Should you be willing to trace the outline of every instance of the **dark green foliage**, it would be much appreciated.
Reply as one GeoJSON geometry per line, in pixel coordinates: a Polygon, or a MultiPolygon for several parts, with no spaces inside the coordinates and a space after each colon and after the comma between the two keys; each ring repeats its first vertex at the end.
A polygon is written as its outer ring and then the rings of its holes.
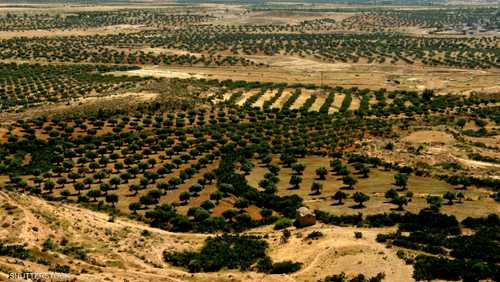
{"type": "Polygon", "coordinates": [[[66,265],[61,265],[57,264],[56,266],[48,270],[55,272],[62,273],[70,273],[70,266],[66,265]]]}
{"type": "Polygon", "coordinates": [[[8,256],[10,257],[22,259],[26,259],[32,257],[33,255],[31,251],[27,249],[22,245],[12,245],[0,244],[0,256],[8,256]]]}
{"type": "Polygon", "coordinates": [[[363,217],[361,213],[357,215],[341,215],[337,216],[329,213],[318,210],[315,210],[314,212],[316,216],[317,220],[321,221],[328,224],[341,225],[359,225],[363,222],[363,217]]]}
{"type": "Polygon", "coordinates": [[[432,280],[436,279],[449,280],[480,281],[478,280],[490,278],[497,281],[500,277],[499,268],[495,265],[472,260],[471,261],[455,260],[439,257],[434,257],[422,255],[416,256],[416,262],[414,266],[414,272],[413,276],[417,281],[426,280],[432,280]]]}
{"type": "Polygon", "coordinates": [[[283,218],[279,218],[276,222],[274,228],[276,230],[284,229],[292,226],[293,222],[289,219],[285,217],[281,217],[283,218]]]}
{"type": "Polygon", "coordinates": [[[306,239],[309,239],[316,240],[324,236],[324,234],[322,232],[318,231],[314,231],[310,233],[306,236],[306,239]]]}
{"type": "Polygon", "coordinates": [[[292,273],[297,271],[301,269],[302,264],[300,263],[289,261],[284,261],[282,262],[274,263],[271,272],[271,274],[285,274],[292,273]]]}
{"type": "Polygon", "coordinates": [[[362,274],[358,274],[358,275],[351,279],[347,279],[345,273],[342,272],[342,273],[325,277],[324,279],[319,281],[320,282],[379,282],[383,281],[385,277],[385,273],[379,273],[375,276],[370,278],[362,274]]]}
{"type": "Polygon", "coordinates": [[[266,242],[256,237],[241,235],[231,235],[225,234],[221,236],[208,238],[200,252],[187,252],[171,253],[165,252],[164,255],[166,261],[176,266],[180,266],[188,268],[190,272],[207,272],[218,271],[223,268],[246,270],[260,258],[264,258],[267,246],[266,242]]]}
{"type": "Polygon", "coordinates": [[[404,231],[411,231],[424,230],[429,231],[446,233],[454,235],[460,234],[459,222],[457,220],[454,216],[438,213],[431,211],[426,210],[422,210],[417,214],[406,213],[404,219],[400,225],[400,229],[404,231]]]}

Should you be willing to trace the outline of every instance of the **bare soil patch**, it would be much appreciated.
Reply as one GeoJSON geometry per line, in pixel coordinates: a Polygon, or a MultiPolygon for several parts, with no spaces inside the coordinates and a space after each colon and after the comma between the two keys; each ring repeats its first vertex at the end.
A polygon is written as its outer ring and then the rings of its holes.
{"type": "Polygon", "coordinates": [[[120,72],[116,72],[110,73],[116,75],[125,75],[136,76],[147,77],[149,76],[154,77],[177,78],[185,79],[190,78],[204,78],[204,76],[199,74],[191,73],[186,71],[172,70],[166,68],[154,67],[145,67],[138,70],[124,71],[120,72]]]}
{"type": "Polygon", "coordinates": [[[436,143],[449,144],[454,142],[454,139],[452,135],[441,131],[432,131],[424,130],[422,131],[418,131],[414,132],[407,136],[402,139],[403,141],[415,144],[422,143],[436,143]]]}

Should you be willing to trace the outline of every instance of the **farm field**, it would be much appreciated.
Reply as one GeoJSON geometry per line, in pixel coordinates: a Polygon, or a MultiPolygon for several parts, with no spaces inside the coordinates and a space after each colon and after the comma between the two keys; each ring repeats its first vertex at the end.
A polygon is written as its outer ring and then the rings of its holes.
{"type": "Polygon", "coordinates": [[[69,281],[331,281],[369,282],[388,281],[498,281],[500,277],[500,34],[500,5],[489,0],[466,3],[444,0],[411,0],[374,3],[370,0],[281,2],[206,2],[199,0],[131,2],[83,2],[72,0],[64,4],[52,0],[21,3],[16,1],[0,4],[0,280],[41,272],[69,281]]]}

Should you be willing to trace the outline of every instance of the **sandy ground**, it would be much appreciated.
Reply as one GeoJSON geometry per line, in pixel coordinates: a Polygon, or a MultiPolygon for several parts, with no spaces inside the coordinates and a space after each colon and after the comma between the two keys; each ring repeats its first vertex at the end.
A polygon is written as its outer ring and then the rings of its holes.
{"type": "Polygon", "coordinates": [[[306,101],[311,95],[312,94],[307,93],[303,93],[305,92],[303,89],[303,91],[296,100],[291,106],[290,108],[293,109],[299,109],[306,101]]]}
{"type": "Polygon", "coordinates": [[[259,98],[253,105],[255,107],[263,107],[264,103],[272,98],[277,92],[277,90],[268,90],[270,91],[266,91],[266,93],[259,98]]]}
{"type": "Polygon", "coordinates": [[[352,96],[352,100],[350,105],[348,109],[353,111],[358,109],[360,105],[360,99],[358,97],[354,96],[352,96]]]}
{"type": "Polygon", "coordinates": [[[94,35],[98,34],[101,35],[121,33],[129,33],[138,32],[143,29],[144,26],[140,25],[124,25],[117,25],[94,28],[63,30],[59,29],[55,30],[38,30],[16,31],[0,31],[0,39],[6,39],[16,37],[44,37],[67,36],[79,36],[94,35]]]}
{"type": "MultiPolygon", "coordinates": [[[[466,94],[472,91],[494,91],[493,86],[500,86],[500,70],[493,69],[489,70],[470,70],[446,68],[429,67],[410,65],[351,64],[327,63],[301,58],[278,56],[261,59],[262,63],[269,60],[271,67],[250,67],[228,66],[221,67],[181,66],[169,67],[143,66],[146,70],[151,68],[198,75],[202,77],[207,77],[221,79],[273,82],[302,83],[312,83],[336,86],[366,88],[376,90],[383,88],[390,90],[409,90],[418,91],[426,88],[433,89],[439,94],[451,93],[466,94]]],[[[254,55],[247,58],[258,61],[254,55]]]]}
{"type": "Polygon", "coordinates": [[[68,102],[64,102],[51,104],[47,104],[30,108],[20,113],[12,112],[8,112],[0,113],[0,122],[11,122],[14,120],[21,118],[30,118],[34,116],[47,114],[48,113],[52,113],[65,112],[84,107],[98,106],[104,102],[109,103],[119,104],[125,107],[134,103],[150,101],[156,98],[160,94],[156,93],[143,91],[141,92],[133,92],[117,93],[112,95],[100,96],[90,96],[74,99],[68,102]]]}
{"type": "Polygon", "coordinates": [[[317,97],[315,101],[312,105],[309,110],[312,111],[319,111],[320,108],[324,103],[326,99],[324,95],[317,95],[317,97]]]}
{"type": "Polygon", "coordinates": [[[464,165],[468,167],[479,168],[486,168],[491,167],[496,168],[500,168],[500,164],[491,163],[487,162],[471,160],[467,159],[460,158],[453,156],[454,159],[458,161],[464,165]]]}
{"type": "Polygon", "coordinates": [[[339,109],[340,108],[345,97],[345,95],[344,94],[336,93],[334,97],[334,103],[333,101],[332,106],[336,108],[337,109],[339,109]]]}
{"type": "Polygon", "coordinates": [[[198,74],[191,73],[186,71],[170,70],[166,68],[154,67],[146,67],[138,70],[122,71],[115,72],[109,73],[117,76],[122,75],[139,76],[143,77],[152,76],[150,77],[179,78],[183,79],[192,78],[205,78],[205,76],[198,74]]]}
{"type": "MultiPolygon", "coordinates": [[[[46,238],[51,237],[57,242],[64,237],[73,244],[84,246],[88,251],[89,260],[82,261],[57,253],[62,264],[73,260],[71,267],[76,270],[86,269],[87,273],[78,275],[78,281],[261,281],[309,281],[343,271],[352,276],[356,273],[374,275],[379,272],[385,272],[387,281],[411,281],[412,268],[396,257],[396,249],[388,249],[374,241],[376,234],[391,231],[388,229],[361,229],[325,226],[320,224],[300,230],[292,230],[292,237],[288,243],[280,242],[281,232],[265,226],[248,232],[255,235],[268,235],[270,247],[269,254],[275,261],[292,260],[304,263],[303,269],[293,275],[268,275],[252,272],[224,271],[216,273],[190,274],[181,269],[172,267],[162,261],[162,253],[164,249],[173,250],[198,249],[208,234],[174,233],[148,227],[141,223],[119,218],[109,223],[109,216],[72,205],[57,203],[49,203],[37,198],[0,191],[0,207],[11,206],[9,214],[0,218],[3,227],[0,231],[0,238],[13,243],[25,243],[30,247],[39,247],[46,238]],[[304,239],[305,235],[315,230],[321,231],[325,236],[317,240],[312,241],[304,239]],[[363,239],[354,239],[354,231],[363,231],[363,239]],[[144,230],[151,232],[149,236],[140,236],[144,230]]],[[[27,261],[23,261],[1,257],[0,267],[14,271],[20,271],[26,267],[38,271],[47,271],[47,266],[27,261]]],[[[0,278],[6,278],[6,274],[0,271],[0,278]]]]}
{"type": "Polygon", "coordinates": [[[236,103],[239,106],[243,106],[243,105],[246,101],[248,99],[259,92],[259,90],[252,90],[254,91],[244,92],[243,94],[236,103]]]}
{"type": "Polygon", "coordinates": [[[284,103],[289,99],[292,94],[292,91],[294,90],[286,89],[285,89],[280,97],[275,102],[272,106],[272,108],[281,108],[284,103]]]}
{"type": "Polygon", "coordinates": [[[409,135],[405,137],[402,139],[403,141],[415,144],[424,143],[437,143],[450,144],[454,142],[455,141],[452,135],[444,132],[438,131],[422,130],[424,131],[419,131],[413,132],[409,135]]]}
{"type": "Polygon", "coordinates": [[[376,243],[375,238],[382,231],[375,229],[361,229],[341,227],[330,227],[319,225],[319,228],[315,226],[300,231],[303,235],[315,230],[322,232],[325,236],[316,241],[305,240],[301,238],[293,238],[284,246],[275,246],[270,256],[279,257],[285,260],[293,260],[302,262],[307,266],[291,276],[299,281],[316,281],[327,275],[337,274],[341,272],[351,273],[361,272],[366,275],[373,276],[380,272],[384,272],[386,275],[385,281],[413,281],[412,276],[412,267],[407,265],[400,259],[394,256],[395,250],[376,243]],[[358,240],[354,239],[354,231],[361,231],[363,234],[363,238],[358,240]]]}

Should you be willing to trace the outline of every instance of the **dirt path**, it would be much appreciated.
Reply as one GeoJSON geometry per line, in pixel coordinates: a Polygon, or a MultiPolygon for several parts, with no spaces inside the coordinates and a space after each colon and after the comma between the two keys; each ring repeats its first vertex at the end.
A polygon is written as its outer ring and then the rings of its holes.
{"type": "Polygon", "coordinates": [[[374,276],[383,271],[386,276],[385,281],[414,281],[412,277],[413,268],[397,257],[395,249],[388,249],[382,244],[376,242],[375,237],[380,233],[387,233],[395,230],[388,228],[372,228],[336,227],[319,224],[314,226],[292,231],[292,235],[288,242],[284,244],[276,243],[281,236],[281,232],[264,228],[251,234],[259,235],[268,234],[271,247],[270,256],[276,261],[292,260],[304,263],[302,269],[286,278],[293,278],[293,281],[317,281],[327,276],[344,272],[349,276],[362,273],[368,276],[374,276]],[[319,240],[309,240],[304,237],[312,231],[320,231],[323,235],[319,240]],[[358,239],[354,238],[354,231],[362,232],[364,238],[358,239]]]}

